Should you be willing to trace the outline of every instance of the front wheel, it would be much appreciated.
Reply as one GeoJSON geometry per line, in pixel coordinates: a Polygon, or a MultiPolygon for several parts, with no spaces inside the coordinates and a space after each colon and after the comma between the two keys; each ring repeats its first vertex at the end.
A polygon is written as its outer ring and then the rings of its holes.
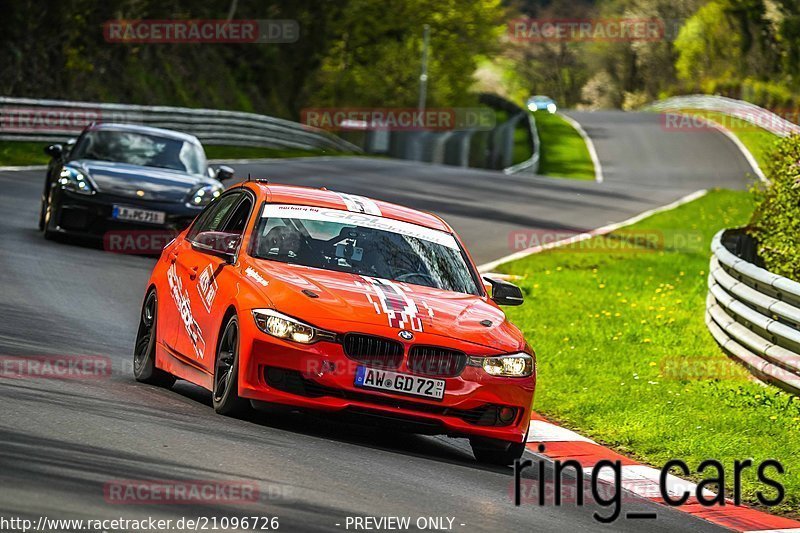
{"type": "Polygon", "coordinates": [[[511,443],[499,440],[479,438],[470,438],[470,443],[475,457],[478,462],[487,464],[505,466],[513,464],[515,460],[521,458],[525,450],[527,438],[527,434],[522,443],[511,443]]]}
{"type": "Polygon", "coordinates": [[[174,376],[155,367],[155,363],[157,315],[157,299],[155,290],[151,290],[147,295],[143,306],[134,351],[134,377],[138,381],[168,388],[172,386],[176,380],[174,376]]]}
{"type": "Polygon", "coordinates": [[[39,229],[47,240],[53,240],[56,238],[57,234],[52,227],[53,223],[52,222],[53,208],[51,199],[49,198],[43,198],[41,205],[39,225],[39,229]]]}
{"type": "Polygon", "coordinates": [[[246,413],[250,407],[250,403],[246,400],[239,397],[238,392],[239,357],[239,332],[237,315],[232,315],[225,325],[219,339],[215,365],[212,399],[213,407],[218,414],[229,416],[240,416],[246,413]]]}

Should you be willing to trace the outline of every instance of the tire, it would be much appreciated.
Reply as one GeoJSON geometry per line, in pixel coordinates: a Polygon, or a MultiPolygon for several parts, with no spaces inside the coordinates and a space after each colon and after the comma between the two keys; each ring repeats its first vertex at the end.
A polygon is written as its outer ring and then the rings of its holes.
{"type": "Polygon", "coordinates": [[[479,438],[470,438],[470,442],[475,459],[480,463],[504,466],[512,465],[516,459],[521,458],[525,450],[527,438],[527,433],[525,440],[520,443],[511,443],[507,441],[479,438]]]}
{"type": "Polygon", "coordinates": [[[155,354],[157,339],[156,331],[157,323],[157,298],[155,290],[151,290],[147,295],[143,304],[134,352],[134,359],[133,364],[134,376],[137,381],[158,386],[169,388],[175,383],[176,377],[155,367],[155,354]]]}
{"type": "Polygon", "coordinates": [[[40,228],[46,240],[58,240],[59,234],[51,228],[52,224],[52,204],[50,198],[43,200],[40,215],[40,228]]]}
{"type": "Polygon", "coordinates": [[[247,413],[251,407],[250,402],[239,397],[238,392],[239,358],[239,344],[240,346],[238,319],[234,313],[225,323],[219,337],[214,369],[212,400],[214,409],[218,414],[235,417],[239,417],[247,413]]]}
{"type": "Polygon", "coordinates": [[[44,231],[45,225],[46,200],[42,196],[40,211],[40,215],[39,219],[38,226],[39,231],[44,231]]]}

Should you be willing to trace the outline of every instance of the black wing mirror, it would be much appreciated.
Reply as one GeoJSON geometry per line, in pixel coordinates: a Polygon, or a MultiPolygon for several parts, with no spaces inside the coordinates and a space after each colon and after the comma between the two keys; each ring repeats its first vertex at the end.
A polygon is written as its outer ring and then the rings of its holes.
{"type": "Polygon", "coordinates": [[[224,232],[208,231],[197,234],[192,242],[192,248],[197,251],[222,258],[227,262],[232,263],[236,255],[236,252],[241,241],[241,234],[224,232]]]}
{"type": "Polygon", "coordinates": [[[499,305],[513,306],[517,306],[522,304],[524,300],[523,293],[519,287],[509,282],[501,280],[484,277],[485,280],[491,284],[492,290],[491,299],[499,305]]]}
{"type": "Polygon", "coordinates": [[[230,167],[224,165],[217,168],[216,174],[216,178],[220,181],[230,180],[234,178],[234,170],[230,167]]]}
{"type": "Polygon", "coordinates": [[[55,159],[60,158],[63,154],[63,146],[60,144],[54,144],[46,147],[45,146],[44,153],[47,155],[55,159]]]}

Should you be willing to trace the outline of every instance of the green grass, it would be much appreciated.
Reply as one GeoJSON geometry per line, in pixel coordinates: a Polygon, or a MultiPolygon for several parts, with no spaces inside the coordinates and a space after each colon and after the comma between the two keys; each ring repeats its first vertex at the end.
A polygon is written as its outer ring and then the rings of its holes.
{"type": "Polygon", "coordinates": [[[534,112],[541,144],[541,156],[539,170],[539,174],[550,176],[587,180],[595,180],[595,170],[587,147],[582,137],[562,116],[545,112],[534,112]]]}
{"type": "MultiPolygon", "coordinates": [[[[331,155],[350,155],[346,153],[322,150],[275,149],[275,148],[210,145],[204,146],[207,156],[211,159],[238,159],[261,158],[283,158],[331,155]]],[[[0,166],[33,165],[42,165],[48,163],[49,157],[42,152],[49,143],[45,142],[0,141],[0,166]]]]}
{"type": "Polygon", "coordinates": [[[49,157],[45,154],[43,150],[49,143],[45,142],[2,141],[1,141],[0,142],[0,166],[35,165],[40,165],[47,164],[49,157]]]}
{"type": "MultiPolygon", "coordinates": [[[[752,458],[758,463],[770,457],[782,461],[787,473],[779,478],[786,488],[785,504],[773,511],[797,515],[800,506],[800,399],[772,387],[753,382],[745,369],[726,357],[706,329],[704,318],[710,239],[719,228],[739,226],[747,221],[752,210],[752,198],[747,192],[713,191],[706,196],[674,210],[658,214],[608,237],[599,237],[570,248],[556,249],[500,266],[499,271],[520,276],[519,282],[526,294],[526,305],[508,310],[511,320],[521,327],[538,356],[539,378],[534,408],[541,413],[600,442],[660,469],[670,459],[683,459],[695,473],[701,461],[714,458],[725,464],[729,490],[734,460],[752,458]],[[623,253],[610,246],[636,236],[664,246],[633,246],[623,253]]],[[[743,496],[752,504],[757,490],[774,495],[769,487],[759,484],[751,471],[743,478],[743,496]]]]}
{"type": "Polygon", "coordinates": [[[754,157],[764,172],[768,167],[768,157],[775,144],[780,138],[772,133],[764,129],[739,119],[736,119],[722,113],[702,110],[683,110],[682,112],[695,116],[699,116],[715,122],[725,127],[737,136],[754,157]]]}

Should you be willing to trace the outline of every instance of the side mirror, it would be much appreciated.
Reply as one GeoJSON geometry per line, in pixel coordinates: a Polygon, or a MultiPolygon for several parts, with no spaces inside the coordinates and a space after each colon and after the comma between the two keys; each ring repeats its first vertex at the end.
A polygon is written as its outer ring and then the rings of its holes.
{"type": "Polygon", "coordinates": [[[219,257],[230,263],[234,260],[238,248],[241,241],[241,234],[233,233],[210,231],[198,233],[192,242],[192,248],[199,252],[219,257]]]}
{"type": "Polygon", "coordinates": [[[63,153],[63,148],[61,144],[55,144],[45,147],[44,153],[53,158],[60,158],[63,153]]]}
{"type": "Polygon", "coordinates": [[[499,305],[513,306],[517,306],[522,304],[524,300],[523,294],[520,288],[512,283],[486,277],[488,278],[483,278],[490,283],[492,288],[492,292],[491,299],[499,305]]]}
{"type": "Polygon", "coordinates": [[[234,170],[230,167],[224,165],[217,168],[216,177],[219,181],[223,181],[235,178],[234,177],[234,170]]]}

